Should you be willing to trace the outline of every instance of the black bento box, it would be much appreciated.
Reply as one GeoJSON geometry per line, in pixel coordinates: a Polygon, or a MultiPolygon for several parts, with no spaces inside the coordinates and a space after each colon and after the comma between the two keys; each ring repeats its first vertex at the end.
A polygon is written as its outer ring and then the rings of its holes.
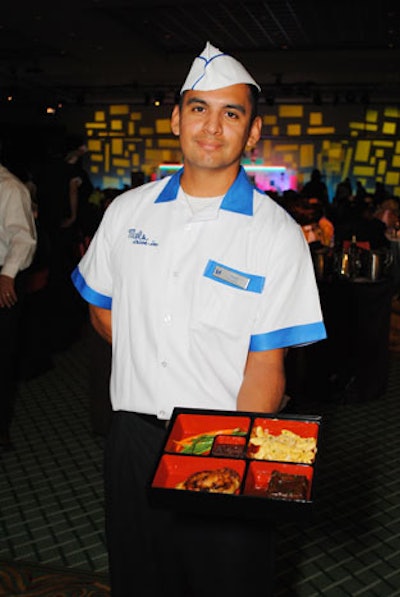
{"type": "Polygon", "coordinates": [[[262,413],[175,408],[169,424],[165,441],[148,485],[149,502],[154,506],[199,514],[233,516],[254,519],[264,518],[271,521],[308,519],[315,501],[316,474],[319,455],[321,419],[320,415],[269,415],[262,413]],[[222,474],[234,480],[236,484],[226,486],[223,482],[202,485],[203,477],[208,477],[210,471],[212,480],[222,474]]]}

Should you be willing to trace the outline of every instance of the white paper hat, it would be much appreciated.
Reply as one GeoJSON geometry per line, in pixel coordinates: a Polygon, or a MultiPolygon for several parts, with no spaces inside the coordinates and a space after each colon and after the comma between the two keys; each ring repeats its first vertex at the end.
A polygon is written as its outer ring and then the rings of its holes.
{"type": "Polygon", "coordinates": [[[194,59],[188,75],[180,91],[181,94],[187,90],[211,91],[232,85],[244,83],[256,86],[259,91],[261,91],[260,87],[246,70],[241,63],[231,56],[224,53],[207,42],[207,43],[202,53],[194,59]]]}

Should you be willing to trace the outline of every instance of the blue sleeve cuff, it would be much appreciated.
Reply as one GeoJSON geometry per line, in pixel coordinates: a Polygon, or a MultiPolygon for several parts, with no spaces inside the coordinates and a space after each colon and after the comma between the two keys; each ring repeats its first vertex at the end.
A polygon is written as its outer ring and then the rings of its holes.
{"type": "Polygon", "coordinates": [[[75,287],[83,298],[88,302],[98,307],[106,309],[111,310],[112,302],[112,298],[108,296],[102,294],[95,291],[87,285],[77,266],[72,273],[71,276],[72,281],[75,287]]]}
{"type": "Polygon", "coordinates": [[[294,346],[300,346],[326,339],[327,335],[323,322],[314,323],[287,328],[264,334],[259,334],[251,336],[249,351],[258,351],[269,350],[294,346]]]}

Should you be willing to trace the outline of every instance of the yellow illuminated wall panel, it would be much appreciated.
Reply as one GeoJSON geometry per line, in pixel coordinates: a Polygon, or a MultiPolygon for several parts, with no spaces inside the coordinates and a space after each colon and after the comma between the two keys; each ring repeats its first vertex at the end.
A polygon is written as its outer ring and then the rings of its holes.
{"type": "Polygon", "coordinates": [[[88,142],[88,150],[92,152],[97,152],[101,151],[101,145],[102,145],[100,140],[92,139],[91,138],[88,142]]]}
{"type": "Polygon", "coordinates": [[[353,170],[354,175],[357,176],[363,176],[374,177],[375,173],[375,169],[373,167],[361,166],[355,166],[353,170]]]}
{"type": "Polygon", "coordinates": [[[299,149],[299,145],[295,144],[277,144],[274,149],[278,152],[291,151],[296,151],[299,149]]]}
{"type": "Polygon", "coordinates": [[[103,162],[104,158],[103,154],[98,154],[92,153],[90,157],[92,162],[103,162]]]}
{"type": "Polygon", "coordinates": [[[292,136],[300,136],[301,134],[302,129],[301,128],[301,124],[288,124],[287,127],[287,135],[292,136]]]}
{"type": "Polygon", "coordinates": [[[372,144],[377,147],[393,148],[394,146],[394,141],[387,141],[379,140],[375,140],[371,142],[373,143],[372,144]]]}
{"type": "Polygon", "coordinates": [[[365,130],[366,125],[364,124],[366,123],[358,122],[350,122],[349,125],[351,129],[358,130],[365,130]]]}
{"type": "Polygon", "coordinates": [[[314,165],[314,145],[310,144],[305,144],[301,146],[300,151],[300,167],[303,168],[312,168],[314,165]]]}
{"type": "Polygon", "coordinates": [[[140,164],[140,157],[138,153],[132,155],[132,166],[139,166],[140,164]]]}
{"type": "Polygon", "coordinates": [[[129,136],[133,136],[135,133],[135,123],[133,122],[128,122],[128,134],[129,136]]]}
{"type": "Polygon", "coordinates": [[[335,133],[335,128],[333,127],[308,127],[307,130],[307,134],[312,135],[330,135],[335,133]]]}
{"type": "Polygon", "coordinates": [[[277,126],[273,126],[272,129],[272,135],[275,136],[279,136],[280,134],[280,128],[277,126]]]}
{"type": "Polygon", "coordinates": [[[400,118],[400,109],[396,107],[386,107],[384,110],[384,117],[395,118],[400,118]]]}
{"type": "Polygon", "coordinates": [[[109,109],[109,112],[111,116],[116,116],[125,115],[129,114],[129,105],[111,105],[109,109]]]}
{"type": "Polygon", "coordinates": [[[150,136],[154,135],[154,129],[150,127],[140,127],[139,132],[140,135],[143,136],[150,136]]]}
{"type": "Polygon", "coordinates": [[[105,120],[105,112],[103,111],[96,111],[94,115],[94,118],[96,122],[104,122],[105,120]]]}
{"type": "Polygon", "coordinates": [[[263,118],[263,123],[266,125],[276,125],[277,121],[277,116],[275,115],[265,115],[263,118]]]}
{"type": "Polygon", "coordinates": [[[395,154],[400,154],[400,141],[397,141],[395,147],[395,154]]]}
{"type": "Polygon", "coordinates": [[[387,164],[386,160],[381,160],[378,162],[377,173],[379,175],[384,175],[387,169],[387,164]]]}
{"type": "Polygon", "coordinates": [[[328,150],[328,155],[330,160],[338,160],[342,158],[343,153],[343,149],[340,146],[336,146],[331,148],[328,150]]]}
{"type": "Polygon", "coordinates": [[[375,152],[375,156],[378,158],[383,157],[384,155],[384,150],[382,149],[377,149],[375,152]]]}
{"type": "Polygon", "coordinates": [[[356,145],[355,161],[368,162],[370,155],[371,146],[371,142],[369,141],[358,141],[356,145]]]}
{"type": "Polygon", "coordinates": [[[105,155],[105,165],[104,169],[107,174],[110,170],[110,145],[111,144],[107,143],[105,145],[104,157],[105,155]]]}
{"type": "Polygon", "coordinates": [[[160,134],[165,133],[169,134],[171,133],[171,129],[170,120],[168,119],[157,119],[155,124],[156,132],[156,133],[160,134]]]}
{"type": "Polygon", "coordinates": [[[350,167],[351,163],[354,152],[354,151],[353,147],[347,147],[346,150],[345,160],[344,163],[342,177],[344,180],[348,175],[349,177],[350,167]]]}
{"type": "Polygon", "coordinates": [[[133,121],[138,121],[142,119],[142,113],[138,112],[132,112],[130,115],[130,119],[133,121]]]}
{"type": "Polygon", "coordinates": [[[378,121],[378,111],[376,110],[367,110],[366,115],[366,121],[370,123],[377,123],[378,121]]]}
{"type": "Polygon", "coordinates": [[[178,149],[180,148],[180,144],[178,139],[172,138],[174,139],[167,138],[165,139],[159,139],[158,142],[158,146],[161,148],[169,148],[178,149]]]}
{"type": "Polygon", "coordinates": [[[304,113],[304,107],[301,105],[283,105],[279,106],[279,116],[282,118],[302,118],[304,113]]]}
{"type": "Polygon", "coordinates": [[[391,186],[395,186],[399,184],[400,177],[400,173],[398,172],[388,172],[386,175],[385,180],[385,184],[391,186]]]}
{"type": "Polygon", "coordinates": [[[122,120],[116,119],[112,119],[110,125],[111,123],[111,129],[115,131],[121,131],[123,128],[123,124],[122,120]]]}
{"type": "Polygon", "coordinates": [[[322,117],[322,113],[320,112],[312,112],[310,113],[309,122],[310,126],[318,126],[322,125],[323,120],[322,117]]]}
{"type": "Polygon", "coordinates": [[[264,140],[262,144],[262,154],[265,162],[267,163],[271,161],[272,149],[272,142],[269,140],[264,140]]]}
{"type": "Polygon", "coordinates": [[[123,153],[123,140],[120,138],[113,138],[111,142],[111,151],[112,155],[122,155],[123,153]]]}
{"type": "Polygon", "coordinates": [[[392,122],[384,122],[383,125],[382,130],[383,134],[388,134],[392,135],[396,134],[396,123],[392,122]]]}
{"type": "Polygon", "coordinates": [[[105,129],[106,127],[106,123],[94,122],[87,122],[84,126],[88,129],[105,129]]]}
{"type": "Polygon", "coordinates": [[[119,181],[118,177],[104,176],[103,180],[103,184],[104,188],[109,188],[118,187],[119,183],[119,181]]]}
{"type": "Polygon", "coordinates": [[[125,159],[112,158],[112,163],[114,167],[123,168],[129,168],[130,166],[130,161],[125,159]]]}
{"type": "Polygon", "coordinates": [[[394,156],[392,160],[392,167],[395,168],[399,168],[400,170],[400,156],[394,156]]]}
{"type": "Polygon", "coordinates": [[[146,138],[145,143],[146,148],[150,148],[153,147],[153,140],[151,139],[147,139],[146,138]]]}

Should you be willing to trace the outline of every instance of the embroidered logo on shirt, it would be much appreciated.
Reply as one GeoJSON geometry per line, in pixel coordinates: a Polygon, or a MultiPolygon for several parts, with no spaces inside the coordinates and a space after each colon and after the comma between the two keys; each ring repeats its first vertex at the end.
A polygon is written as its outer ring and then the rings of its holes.
{"type": "Polygon", "coordinates": [[[149,246],[158,246],[158,242],[154,240],[150,240],[148,236],[141,230],[138,230],[134,228],[130,228],[128,232],[128,238],[132,239],[132,244],[137,244],[149,246]]]}

